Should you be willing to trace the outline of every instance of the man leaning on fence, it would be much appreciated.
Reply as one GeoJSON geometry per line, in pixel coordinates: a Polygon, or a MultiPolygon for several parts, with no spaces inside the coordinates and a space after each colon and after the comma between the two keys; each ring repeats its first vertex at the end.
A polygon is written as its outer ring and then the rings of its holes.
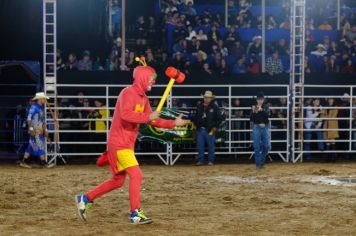
{"type": "Polygon", "coordinates": [[[255,161],[257,170],[264,167],[266,157],[268,154],[270,147],[270,142],[269,119],[269,106],[263,102],[265,102],[264,94],[261,92],[257,94],[256,99],[257,104],[252,106],[252,109],[250,118],[253,125],[253,142],[255,161]]]}
{"type": "Polygon", "coordinates": [[[46,162],[45,158],[46,152],[45,153],[46,145],[46,137],[48,140],[48,134],[46,125],[45,120],[45,105],[48,98],[43,92],[39,92],[41,93],[37,93],[33,99],[35,102],[31,107],[29,111],[27,116],[28,130],[30,136],[29,143],[24,155],[23,159],[20,163],[20,167],[31,168],[31,167],[28,163],[31,156],[35,156],[40,158],[40,162],[41,166],[49,168],[54,166],[53,164],[49,165],[46,162]]]}
{"type": "Polygon", "coordinates": [[[215,97],[211,91],[206,91],[203,96],[204,98],[203,102],[198,105],[196,114],[195,119],[195,124],[197,127],[197,142],[198,156],[199,160],[197,165],[203,165],[205,162],[204,154],[205,150],[205,142],[208,146],[208,165],[213,165],[215,160],[215,134],[218,128],[221,121],[221,117],[218,106],[214,102],[215,97]]]}

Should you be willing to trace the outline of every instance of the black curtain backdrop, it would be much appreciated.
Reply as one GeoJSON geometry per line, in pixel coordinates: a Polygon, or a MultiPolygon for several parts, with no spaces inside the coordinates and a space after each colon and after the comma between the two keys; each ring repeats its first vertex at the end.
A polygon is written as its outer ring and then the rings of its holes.
{"type": "MultiPolygon", "coordinates": [[[[57,42],[58,48],[62,49],[65,53],[74,52],[81,52],[86,49],[90,50],[95,55],[106,54],[112,42],[107,37],[106,17],[105,17],[107,0],[57,0],[57,20],[58,26],[57,30],[58,36],[57,42]]],[[[42,0],[0,0],[0,60],[33,60],[42,61],[42,0]]]]}

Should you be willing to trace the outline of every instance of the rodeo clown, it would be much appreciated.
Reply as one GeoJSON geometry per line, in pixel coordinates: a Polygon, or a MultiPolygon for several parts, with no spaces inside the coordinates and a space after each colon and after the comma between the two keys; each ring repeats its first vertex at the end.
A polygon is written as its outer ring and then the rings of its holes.
{"type": "Polygon", "coordinates": [[[49,99],[43,92],[38,92],[32,100],[36,102],[31,106],[27,116],[28,132],[30,136],[28,147],[26,148],[23,159],[20,163],[20,167],[30,168],[32,167],[28,164],[30,156],[35,156],[40,158],[40,162],[41,166],[45,167],[50,168],[54,166],[54,164],[47,165],[45,158],[46,152],[45,153],[46,143],[46,138],[49,139],[46,125],[45,120],[45,110],[46,100],[49,99]]]}
{"type": "Polygon", "coordinates": [[[138,66],[134,69],[133,74],[134,81],[132,85],[122,90],[119,95],[116,104],[113,119],[108,138],[108,150],[101,155],[97,162],[98,166],[109,164],[113,177],[87,193],[75,197],[80,218],[86,221],[87,215],[87,210],[92,204],[94,200],[115,189],[122,187],[125,181],[125,177],[129,176],[129,193],[131,213],[130,218],[130,223],[135,224],[147,224],[152,222],[151,218],[146,217],[140,207],[140,196],[142,177],[142,173],[135,156],[134,149],[135,142],[138,134],[140,124],[149,123],[155,127],[171,129],[175,126],[183,126],[189,123],[190,121],[182,119],[182,114],[174,120],[168,120],[160,119],[160,113],[152,110],[146,92],[150,91],[156,80],[157,75],[154,69],[141,62],[145,66],[138,66]]]}

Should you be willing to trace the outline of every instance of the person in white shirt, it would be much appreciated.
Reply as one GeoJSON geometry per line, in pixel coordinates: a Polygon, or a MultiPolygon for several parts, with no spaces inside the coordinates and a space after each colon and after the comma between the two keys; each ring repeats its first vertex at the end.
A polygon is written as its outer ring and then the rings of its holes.
{"type": "Polygon", "coordinates": [[[324,150],[324,145],[323,138],[324,140],[323,132],[322,130],[318,130],[323,128],[323,122],[321,118],[320,120],[321,117],[324,113],[320,104],[320,100],[321,99],[317,98],[313,100],[312,104],[306,104],[304,110],[303,109],[304,115],[304,152],[305,150],[304,156],[305,160],[311,160],[311,153],[308,151],[311,151],[311,142],[308,140],[311,140],[314,133],[316,136],[318,141],[318,149],[320,150],[324,150]]]}

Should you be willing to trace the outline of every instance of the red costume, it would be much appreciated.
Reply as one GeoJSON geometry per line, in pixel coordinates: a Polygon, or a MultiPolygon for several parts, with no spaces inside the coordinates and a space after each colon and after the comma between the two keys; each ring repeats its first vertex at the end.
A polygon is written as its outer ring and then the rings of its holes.
{"type": "Polygon", "coordinates": [[[138,136],[139,124],[148,123],[154,126],[162,128],[174,128],[174,120],[169,120],[159,119],[151,122],[150,117],[151,109],[148,97],[145,94],[149,87],[155,83],[156,73],[152,67],[146,66],[139,66],[134,69],[133,75],[134,79],[133,85],[122,90],[119,95],[117,101],[108,140],[108,150],[101,155],[97,162],[98,167],[109,164],[113,177],[97,187],[87,194],[88,199],[92,201],[97,198],[106,193],[122,186],[127,173],[130,179],[129,188],[131,211],[133,211],[140,208],[140,193],[142,178],[142,174],[134,155],[134,147],[137,136],[138,136]]]}

